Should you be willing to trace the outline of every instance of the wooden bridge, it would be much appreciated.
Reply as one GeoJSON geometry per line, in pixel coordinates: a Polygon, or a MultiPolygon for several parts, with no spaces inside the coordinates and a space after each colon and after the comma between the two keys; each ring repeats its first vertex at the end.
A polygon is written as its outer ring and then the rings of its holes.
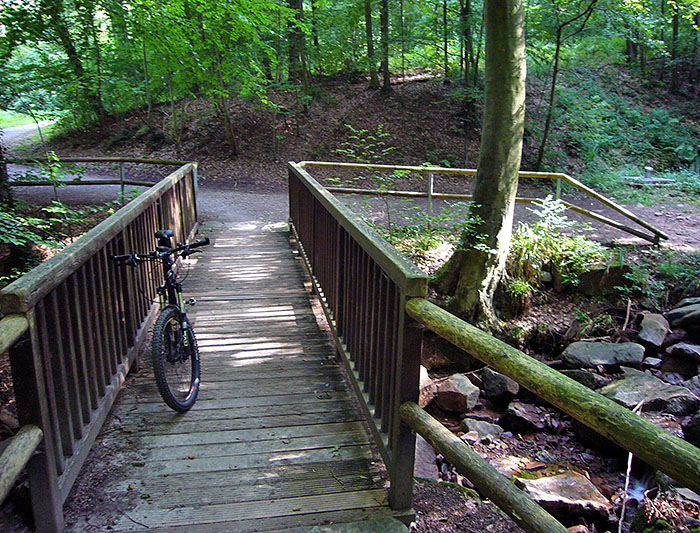
{"type": "Polygon", "coordinates": [[[202,391],[194,409],[182,415],[170,411],[161,402],[147,363],[127,381],[158,308],[153,303],[157,281],[148,270],[116,269],[109,256],[152,249],[157,228],[172,228],[178,241],[190,240],[199,229],[196,205],[196,165],[186,164],[82,237],[79,241],[0,292],[0,351],[9,350],[21,433],[0,459],[0,499],[22,465],[26,463],[37,530],[54,532],[64,530],[63,506],[92,449],[97,455],[96,472],[106,472],[104,483],[76,487],[95,492],[96,508],[71,525],[71,530],[162,531],[406,531],[402,522],[410,521],[415,437],[412,426],[471,478],[477,487],[529,531],[566,531],[561,525],[466,448],[465,444],[435,423],[415,405],[424,325],[695,491],[700,491],[700,450],[425,301],[427,277],[338,202],[299,165],[290,163],[290,233],[247,233],[231,231],[212,234],[214,245],[190,261],[186,292],[199,300],[192,313],[203,359],[202,391]],[[322,329],[309,301],[310,289],[326,321],[322,329]]]}

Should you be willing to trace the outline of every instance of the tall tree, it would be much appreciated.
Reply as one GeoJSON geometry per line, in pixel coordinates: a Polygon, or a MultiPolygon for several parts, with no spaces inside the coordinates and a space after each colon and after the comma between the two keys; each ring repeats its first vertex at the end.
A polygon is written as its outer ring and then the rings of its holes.
{"type": "Polygon", "coordinates": [[[387,92],[391,91],[391,85],[389,63],[389,5],[388,0],[381,0],[380,16],[381,34],[381,47],[382,57],[381,61],[382,83],[382,91],[387,92]]]}
{"type": "Polygon", "coordinates": [[[523,6],[522,0],[488,0],[485,4],[486,55],[485,60],[485,96],[481,146],[470,215],[475,224],[462,233],[457,250],[437,275],[434,282],[441,291],[453,295],[449,302],[450,310],[472,322],[491,327],[497,323],[493,307],[493,296],[504,269],[512,231],[513,216],[521,156],[524,125],[526,65],[523,6]]]}
{"type": "Polygon", "coordinates": [[[552,74],[549,98],[546,118],[537,158],[535,166],[535,170],[539,170],[544,156],[553,114],[557,80],[559,71],[561,50],[563,43],[583,31],[589,19],[598,0],[583,0],[587,2],[579,7],[580,11],[568,16],[563,11],[563,6],[561,6],[558,0],[555,0],[553,4],[556,23],[555,34],[555,50],[552,69],[552,74]],[[562,21],[562,16],[565,17],[562,21]]]}
{"type": "Polygon", "coordinates": [[[376,68],[374,49],[374,42],[372,18],[372,9],[371,0],[364,0],[364,7],[365,25],[367,45],[367,56],[369,65],[370,83],[369,85],[370,89],[379,89],[379,81],[376,68]]]}
{"type": "Polygon", "coordinates": [[[5,157],[5,149],[2,137],[2,130],[0,130],[0,207],[11,203],[12,196],[9,184],[9,179],[5,157]]]}

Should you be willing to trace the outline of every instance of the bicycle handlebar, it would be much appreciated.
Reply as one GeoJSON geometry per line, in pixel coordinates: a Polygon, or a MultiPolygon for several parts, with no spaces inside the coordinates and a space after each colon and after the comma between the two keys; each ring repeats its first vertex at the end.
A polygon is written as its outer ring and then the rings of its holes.
{"type": "Polygon", "coordinates": [[[204,239],[188,244],[181,244],[173,248],[160,251],[152,252],[145,254],[128,254],[111,256],[115,262],[122,262],[135,267],[138,263],[163,258],[174,254],[181,253],[182,256],[185,257],[195,252],[190,249],[201,247],[210,244],[209,238],[205,237],[204,239]]]}

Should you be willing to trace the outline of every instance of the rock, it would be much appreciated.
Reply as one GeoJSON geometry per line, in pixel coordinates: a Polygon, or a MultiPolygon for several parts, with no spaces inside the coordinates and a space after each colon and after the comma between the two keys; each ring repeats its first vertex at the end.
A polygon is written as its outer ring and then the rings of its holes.
{"type": "Polygon", "coordinates": [[[420,435],[416,435],[416,437],[414,471],[414,476],[431,479],[439,480],[439,473],[436,462],[436,455],[434,450],[428,442],[423,439],[420,435]]]}
{"type": "Polygon", "coordinates": [[[700,413],[696,413],[692,418],[683,428],[683,431],[685,440],[697,447],[700,448],[700,413]]]}
{"type": "Polygon", "coordinates": [[[690,379],[683,382],[681,385],[685,387],[698,397],[700,398],[700,376],[695,376],[690,379]]]}
{"type": "Polygon", "coordinates": [[[520,402],[511,402],[501,421],[503,425],[509,428],[514,433],[522,433],[536,431],[540,431],[545,429],[545,417],[546,411],[539,407],[533,405],[520,402]]]}
{"type": "Polygon", "coordinates": [[[487,437],[491,440],[500,438],[504,431],[504,429],[499,425],[471,418],[466,418],[462,420],[461,427],[462,431],[467,432],[476,432],[481,440],[487,437]]]}
{"type": "Polygon", "coordinates": [[[639,341],[647,350],[647,355],[656,355],[663,343],[666,336],[670,332],[670,327],[668,322],[661,314],[649,313],[644,316],[641,323],[641,329],[638,336],[639,341]]]}
{"type": "Polygon", "coordinates": [[[688,337],[692,340],[696,342],[700,342],[700,324],[696,325],[688,325],[684,326],[688,334],[688,337]]]}
{"type": "Polygon", "coordinates": [[[567,370],[562,370],[561,373],[573,379],[579,383],[591,389],[596,390],[604,386],[610,382],[610,380],[593,372],[581,369],[571,369],[567,370]]]}
{"type": "Polygon", "coordinates": [[[678,328],[680,329],[672,329],[666,337],[661,347],[661,350],[665,350],[670,346],[686,341],[688,338],[688,334],[686,330],[678,328]]]}
{"type": "Polygon", "coordinates": [[[687,316],[700,311],[700,303],[696,303],[694,304],[686,305],[677,307],[666,314],[667,321],[676,327],[677,322],[687,316]]]}
{"type": "Polygon", "coordinates": [[[668,347],[664,352],[668,354],[677,357],[684,358],[697,363],[700,363],[700,345],[687,342],[682,342],[668,347]]]}
{"type": "Polygon", "coordinates": [[[624,276],[632,271],[630,265],[607,265],[591,269],[581,274],[579,278],[578,291],[588,296],[607,294],[613,293],[616,287],[629,285],[629,280],[624,276]]]}
{"type": "Polygon", "coordinates": [[[640,416],[650,422],[663,429],[664,429],[676,437],[683,438],[683,431],[679,422],[672,416],[658,413],[642,412],[640,416]]]}
{"type": "Polygon", "coordinates": [[[479,441],[479,434],[475,431],[469,431],[464,435],[460,438],[464,441],[472,445],[479,441]]]}
{"type": "Polygon", "coordinates": [[[634,408],[643,400],[642,411],[661,411],[672,414],[683,415],[692,413],[700,407],[700,399],[686,388],[669,384],[644,372],[632,369],[627,369],[625,376],[621,379],[603,387],[599,392],[605,396],[630,409],[634,408]]]}
{"type": "Polygon", "coordinates": [[[692,297],[690,298],[685,298],[679,302],[676,306],[676,308],[678,308],[696,304],[700,304],[700,297],[692,297]]]}
{"type": "Polygon", "coordinates": [[[430,377],[426,368],[421,365],[420,370],[419,398],[418,405],[423,408],[428,405],[433,399],[437,390],[438,385],[430,377]]]}
{"type": "Polygon", "coordinates": [[[472,384],[468,377],[463,374],[454,374],[442,382],[438,386],[435,400],[438,406],[445,411],[454,412],[465,412],[471,409],[476,405],[480,392],[478,388],[472,384]]]}
{"type": "Polygon", "coordinates": [[[423,349],[421,353],[421,364],[425,366],[429,371],[439,371],[445,374],[460,372],[464,372],[480,368],[485,365],[448,341],[428,331],[424,336],[423,349]]]}
{"type": "Polygon", "coordinates": [[[599,365],[606,366],[623,365],[632,366],[636,366],[640,365],[644,358],[644,347],[640,344],[628,342],[622,343],[595,342],[577,341],[568,346],[564,351],[561,358],[570,366],[576,368],[593,368],[599,365]]]}
{"type": "Polygon", "coordinates": [[[669,384],[674,385],[682,385],[684,382],[684,378],[679,374],[675,372],[661,372],[657,377],[663,381],[669,384]]]}
{"type": "Polygon", "coordinates": [[[519,386],[517,382],[504,375],[494,371],[487,367],[481,371],[482,390],[485,396],[496,405],[504,405],[511,401],[517,394],[519,390],[519,386]]]}
{"type": "Polygon", "coordinates": [[[644,368],[656,368],[660,367],[663,361],[662,359],[654,357],[648,357],[646,358],[645,358],[642,364],[643,369],[644,368]]]}
{"type": "Polygon", "coordinates": [[[698,363],[695,362],[683,357],[677,357],[669,354],[665,354],[661,365],[659,369],[666,373],[675,373],[680,375],[684,379],[689,379],[698,373],[698,363]]]}
{"type": "Polygon", "coordinates": [[[611,503],[584,475],[571,471],[567,471],[556,475],[534,479],[526,479],[516,478],[515,482],[539,504],[546,510],[556,516],[569,518],[574,517],[585,517],[593,520],[598,519],[608,520],[610,517],[611,503]]]}

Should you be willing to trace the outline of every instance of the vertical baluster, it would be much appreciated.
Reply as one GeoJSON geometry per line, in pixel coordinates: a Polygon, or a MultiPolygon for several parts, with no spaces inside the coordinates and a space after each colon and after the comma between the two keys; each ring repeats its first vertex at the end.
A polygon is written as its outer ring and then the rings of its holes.
{"type": "Polygon", "coordinates": [[[384,432],[389,433],[393,425],[395,413],[394,397],[393,392],[395,387],[397,355],[399,342],[398,319],[400,312],[398,298],[398,290],[393,282],[390,282],[390,288],[387,308],[387,312],[389,317],[390,334],[385,361],[385,367],[383,377],[383,403],[385,407],[382,429],[384,432]]]}
{"type": "Polygon", "coordinates": [[[358,280],[360,299],[358,308],[359,322],[359,337],[357,346],[358,356],[360,363],[358,370],[359,376],[363,383],[363,391],[367,391],[367,372],[368,366],[366,345],[367,337],[367,329],[368,319],[367,321],[368,300],[367,271],[368,257],[365,251],[358,244],[358,251],[360,255],[360,259],[358,280]]]}
{"type": "Polygon", "coordinates": [[[357,267],[357,263],[358,257],[356,243],[352,238],[349,238],[349,249],[350,247],[349,262],[348,299],[348,334],[346,342],[350,360],[354,363],[353,367],[357,369],[356,352],[355,348],[356,346],[357,324],[358,320],[357,307],[358,302],[357,267]]]}
{"type": "MultiPolygon", "coordinates": [[[[73,423],[69,400],[66,393],[66,383],[62,355],[57,352],[60,343],[54,336],[59,326],[54,315],[55,310],[52,300],[55,296],[55,292],[48,296],[48,308],[45,304],[45,300],[37,304],[37,313],[39,333],[43,355],[46,367],[46,392],[48,393],[52,411],[57,423],[57,435],[63,455],[68,457],[72,456],[74,448],[73,443],[73,423]]],[[[60,470],[63,471],[64,464],[60,470]]]]}
{"type": "Polygon", "coordinates": [[[344,319],[342,312],[342,304],[344,297],[344,286],[343,282],[345,265],[344,260],[344,232],[342,226],[334,220],[334,263],[333,267],[334,273],[334,279],[333,300],[331,308],[336,325],[336,331],[338,336],[343,336],[343,331],[342,326],[344,319]]]}
{"type": "Polygon", "coordinates": [[[375,415],[381,418],[382,424],[382,431],[385,431],[383,425],[385,418],[385,402],[384,389],[385,385],[384,380],[386,372],[386,361],[387,357],[386,353],[388,344],[387,338],[391,331],[388,326],[388,282],[382,270],[378,268],[377,277],[377,332],[376,357],[377,361],[376,368],[376,378],[374,384],[375,392],[374,396],[375,400],[375,415]]]}
{"type": "Polygon", "coordinates": [[[97,275],[93,258],[86,263],[86,276],[90,283],[88,289],[90,296],[89,309],[91,310],[92,326],[91,330],[93,336],[97,365],[100,372],[100,382],[105,386],[111,384],[111,375],[108,362],[109,356],[107,352],[105,337],[105,332],[104,317],[100,312],[100,306],[98,300],[99,289],[97,285],[97,275]]]}
{"type": "Polygon", "coordinates": [[[99,307],[95,310],[101,315],[101,322],[103,329],[103,339],[106,358],[105,363],[110,373],[110,383],[112,376],[116,373],[117,365],[117,357],[112,319],[112,300],[107,281],[107,269],[105,251],[103,248],[94,257],[95,264],[97,275],[97,283],[99,302],[99,307]]]}
{"type": "Polygon", "coordinates": [[[116,238],[106,244],[105,248],[109,290],[112,299],[111,310],[111,316],[115,339],[115,343],[118,356],[118,363],[121,363],[128,349],[128,345],[124,336],[124,330],[122,320],[123,312],[122,303],[120,295],[120,284],[118,278],[118,271],[122,269],[114,263],[111,258],[117,254],[116,249],[116,238]]]}
{"type": "Polygon", "coordinates": [[[378,325],[379,308],[381,304],[378,285],[379,267],[372,259],[371,264],[369,280],[370,294],[370,335],[369,344],[370,364],[368,386],[370,403],[375,404],[377,400],[376,389],[376,384],[379,380],[379,363],[380,357],[377,348],[378,343],[377,338],[379,336],[378,325]]]}
{"type": "Polygon", "coordinates": [[[72,314],[74,341],[76,348],[76,354],[80,361],[79,368],[82,374],[81,380],[84,384],[89,404],[87,424],[90,418],[90,410],[98,408],[98,389],[94,362],[93,351],[90,345],[90,335],[88,335],[84,317],[83,315],[86,311],[85,292],[81,272],[79,271],[72,275],[68,281],[72,295],[68,304],[71,308],[72,314]]]}
{"type": "Polygon", "coordinates": [[[77,320],[72,311],[71,301],[75,301],[77,294],[73,288],[74,274],[63,283],[61,292],[62,296],[58,306],[62,309],[62,336],[73,382],[68,384],[75,389],[75,397],[78,405],[76,410],[78,414],[75,421],[76,427],[81,430],[75,439],[82,438],[82,424],[89,424],[91,418],[90,397],[82,350],[76,333],[77,325],[77,320]],[[82,422],[79,415],[82,414],[82,422]]]}
{"type": "Polygon", "coordinates": [[[342,248],[343,252],[342,257],[342,264],[340,269],[341,275],[341,293],[343,296],[339,303],[342,309],[337,320],[339,335],[343,338],[343,342],[347,345],[347,339],[349,332],[350,313],[349,308],[349,303],[351,290],[350,281],[351,274],[350,259],[350,242],[349,235],[345,230],[341,228],[340,233],[340,237],[343,243],[342,248]]]}

